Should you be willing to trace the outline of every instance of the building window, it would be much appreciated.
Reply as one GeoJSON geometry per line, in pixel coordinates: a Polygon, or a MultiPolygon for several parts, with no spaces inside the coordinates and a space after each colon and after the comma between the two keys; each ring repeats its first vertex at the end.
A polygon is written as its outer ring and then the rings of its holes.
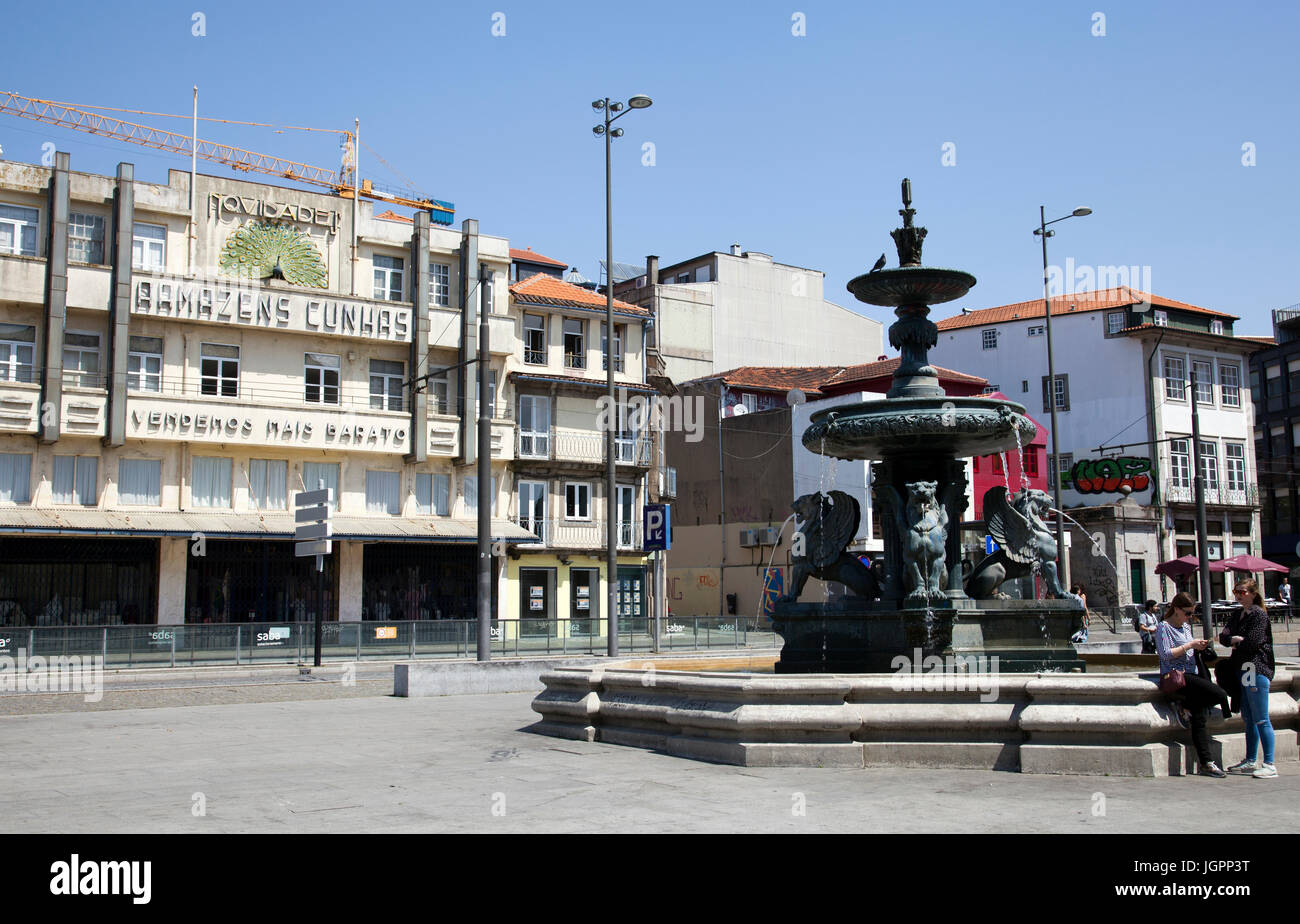
{"type": "Polygon", "coordinates": [[[251,459],[249,465],[249,474],[251,501],[258,510],[287,510],[287,460],[251,459]]]}
{"type": "MultiPolygon", "coordinates": [[[[478,481],[476,476],[465,476],[463,480],[463,489],[466,507],[468,516],[477,516],[478,508],[478,481]]],[[[497,480],[493,475],[491,482],[490,514],[495,516],[495,508],[497,480]]]]}
{"type": "Polygon", "coordinates": [[[616,485],[617,534],[618,538],[618,545],[624,547],[633,547],[635,539],[635,528],[634,509],[635,491],[632,485],[616,485]]]}
{"type": "Polygon", "coordinates": [[[93,388],[102,387],[99,371],[99,358],[100,336],[96,333],[66,331],[64,338],[63,363],[64,383],[70,386],[93,388]]]}
{"type": "Polygon", "coordinates": [[[1219,472],[1217,450],[1217,442],[1201,440],[1201,472],[1206,492],[1217,491],[1219,486],[1219,472]]]}
{"type": "MultiPolygon", "coordinates": [[[[625,340],[626,325],[615,324],[613,350],[615,372],[624,372],[624,358],[623,347],[625,340]]],[[[602,372],[608,369],[605,357],[607,324],[602,321],[601,326],[601,340],[602,372]]]]}
{"type": "Polygon", "coordinates": [[[370,404],[371,409],[381,409],[393,411],[403,411],[404,362],[370,359],[369,382],[370,404]]]}
{"type": "Polygon", "coordinates": [[[0,453],[0,502],[22,504],[30,502],[30,476],[32,456],[30,454],[0,453]]]}
{"type": "Polygon", "coordinates": [[[1214,406],[1213,367],[1209,361],[1193,361],[1193,372],[1196,390],[1196,400],[1199,405],[1205,405],[1214,406]]]}
{"type": "Polygon", "coordinates": [[[445,264],[431,263],[429,270],[429,280],[430,304],[435,307],[450,307],[450,277],[449,266],[445,264]]]}
{"type": "Polygon", "coordinates": [[[1072,486],[1065,482],[1073,467],[1073,453],[1063,453],[1056,457],[1049,455],[1049,479],[1054,484],[1059,482],[1064,489],[1072,486]]]}
{"type": "Polygon", "coordinates": [[[94,507],[97,501],[97,457],[69,456],[54,456],[53,501],[57,504],[74,504],[94,507]]]}
{"type": "Polygon", "coordinates": [[[1170,470],[1171,486],[1178,488],[1189,488],[1191,484],[1191,468],[1190,441],[1186,439],[1172,439],[1170,443],[1170,470]]]}
{"type": "Polygon", "coordinates": [[[997,348],[997,329],[988,329],[982,331],[982,349],[989,350],[997,348]]]}
{"type": "Polygon", "coordinates": [[[586,354],[584,330],[585,322],[580,319],[563,319],[565,367],[569,368],[586,369],[586,354]]]}
{"type": "Polygon", "coordinates": [[[545,320],[544,316],[525,313],[524,318],[524,362],[528,364],[546,365],[547,359],[545,320]]]}
{"type": "Polygon", "coordinates": [[[1160,310],[1153,310],[1153,323],[1157,326],[1168,326],[1168,316],[1166,311],[1160,310]]]}
{"type": "Polygon", "coordinates": [[[1000,475],[1004,473],[1004,468],[1001,455],[991,457],[993,473],[1000,475]]]}
{"type": "Polygon", "coordinates": [[[1244,492],[1246,488],[1245,444],[1225,442],[1224,447],[1225,453],[1226,487],[1229,492],[1244,492]]]}
{"type": "Polygon", "coordinates": [[[565,484],[565,517],[569,520],[591,520],[590,509],[591,487],[589,483],[575,483],[571,482],[565,484]]]}
{"type": "Polygon", "coordinates": [[[449,516],[449,494],[450,478],[449,474],[433,473],[417,473],[415,477],[415,487],[417,511],[420,515],[449,516]]]}
{"type": "Polygon", "coordinates": [[[136,222],[133,226],[132,259],[134,270],[160,271],[164,268],[165,262],[166,228],[163,226],[136,222]]]}
{"type": "Polygon", "coordinates": [[[315,353],[304,353],[305,401],[311,403],[339,405],[340,358],[336,355],[315,353]]]}
{"type": "Polygon", "coordinates": [[[1182,402],[1186,400],[1185,365],[1184,361],[1181,357],[1173,356],[1165,356],[1163,359],[1166,400],[1182,402]]]}
{"type": "Polygon", "coordinates": [[[210,343],[201,343],[201,394],[206,395],[229,397],[237,397],[239,389],[240,350],[238,346],[210,343]]]}
{"type": "Polygon", "coordinates": [[[118,478],[119,502],[124,505],[147,506],[158,506],[161,502],[161,460],[139,459],[120,459],[118,478]]]}
{"type": "Polygon", "coordinates": [[[400,484],[400,472],[367,471],[365,480],[366,506],[367,513],[386,513],[390,515],[400,515],[401,509],[400,484]]]}
{"type": "Polygon", "coordinates": [[[332,499],[329,505],[331,510],[337,511],[339,503],[339,463],[330,463],[304,462],[302,468],[303,490],[312,491],[322,488],[330,490],[332,499]]]}
{"type": "Polygon", "coordinates": [[[35,326],[4,323],[0,323],[0,381],[22,382],[31,383],[34,377],[34,352],[35,326]]]}
{"type": "Polygon", "coordinates": [[[403,276],[404,260],[400,258],[376,254],[372,259],[374,286],[373,298],[382,300],[401,301],[403,294],[403,276]]]}
{"type": "Polygon", "coordinates": [[[1039,474],[1038,465],[1037,450],[1031,447],[1023,450],[1022,469],[1024,474],[1031,477],[1035,477],[1039,474]]]}
{"type": "Polygon", "coordinates": [[[547,484],[543,482],[520,481],[518,489],[519,526],[529,530],[545,542],[547,538],[546,521],[547,484]]]}
{"type": "Polygon", "coordinates": [[[1022,393],[1029,393],[1029,380],[1022,380],[1022,393]]]}
{"type": "Polygon", "coordinates": [[[161,392],[162,338],[130,336],[127,373],[127,388],[134,391],[161,392]]]}
{"type": "Polygon", "coordinates": [[[74,213],[70,213],[68,223],[68,258],[70,262],[90,264],[104,264],[104,255],[105,222],[102,216],[74,213]]]}
{"type": "Polygon", "coordinates": [[[1224,326],[1222,320],[1212,320],[1210,323],[1211,333],[1217,335],[1223,335],[1224,331],[1224,326]]]}
{"type": "MultiPolygon", "coordinates": [[[[1054,382],[1055,386],[1054,390],[1056,409],[1060,411],[1069,411],[1069,403],[1068,374],[1056,374],[1054,382]]],[[[1042,376],[1043,402],[1043,409],[1046,413],[1051,410],[1048,392],[1048,376],[1042,376]]]]}
{"type": "Polygon", "coordinates": [[[483,305],[487,313],[493,313],[494,309],[494,282],[495,274],[490,272],[486,274],[484,281],[483,305]]]}
{"type": "Polygon", "coordinates": [[[430,401],[430,412],[444,414],[448,413],[449,381],[447,371],[436,375],[430,375],[427,380],[427,384],[430,401]]]}
{"type": "Polygon", "coordinates": [[[675,282],[678,284],[685,284],[690,283],[691,279],[690,272],[678,273],[675,278],[675,282]]]}
{"type": "Polygon", "coordinates": [[[1240,390],[1240,369],[1238,365],[1229,363],[1219,365],[1221,401],[1223,406],[1237,408],[1241,407],[1240,390]]]}
{"type": "Polygon", "coordinates": [[[1031,337],[1039,336],[1043,336],[1045,331],[1045,325],[1030,325],[1027,330],[1027,334],[1031,337]]]}
{"type": "Polygon", "coordinates": [[[1123,311],[1107,313],[1107,333],[1113,335],[1124,329],[1126,317],[1123,311]]]}
{"type": "Polygon", "coordinates": [[[232,480],[233,464],[231,458],[215,457],[194,457],[192,469],[192,505],[198,507],[230,508],[232,504],[232,480]]]}
{"type": "Polygon", "coordinates": [[[0,254],[7,254],[37,256],[37,232],[39,221],[39,210],[32,208],[0,204],[0,254]]]}
{"type": "Polygon", "coordinates": [[[676,497],[677,493],[677,471],[675,467],[671,466],[665,466],[663,470],[664,479],[662,493],[670,497],[676,497]]]}
{"type": "Polygon", "coordinates": [[[549,458],[549,398],[545,396],[521,395],[519,399],[519,457],[538,458],[549,458]]]}

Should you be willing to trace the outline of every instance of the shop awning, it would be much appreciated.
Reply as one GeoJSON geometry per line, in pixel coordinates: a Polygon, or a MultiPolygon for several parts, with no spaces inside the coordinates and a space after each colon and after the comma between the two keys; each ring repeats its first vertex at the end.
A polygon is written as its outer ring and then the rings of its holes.
{"type": "MultiPolygon", "coordinates": [[[[197,532],[211,538],[247,538],[292,539],[296,527],[292,513],[253,513],[231,514],[184,511],[111,511],[88,508],[38,508],[17,506],[0,508],[0,535],[42,535],[148,537],[179,536],[188,537],[197,532]]],[[[477,537],[477,521],[443,517],[343,516],[332,517],[334,538],[379,541],[475,542],[477,537]]],[[[492,523],[492,539],[523,543],[540,541],[532,532],[508,520],[494,519],[492,523]]]]}

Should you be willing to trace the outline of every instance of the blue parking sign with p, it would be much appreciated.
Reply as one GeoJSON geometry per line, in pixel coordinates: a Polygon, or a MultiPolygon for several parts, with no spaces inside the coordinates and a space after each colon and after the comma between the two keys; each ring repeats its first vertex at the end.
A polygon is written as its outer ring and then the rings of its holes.
{"type": "Polygon", "coordinates": [[[643,550],[648,551],[667,550],[671,548],[670,506],[666,504],[648,504],[644,506],[643,517],[643,533],[644,539],[643,550]]]}

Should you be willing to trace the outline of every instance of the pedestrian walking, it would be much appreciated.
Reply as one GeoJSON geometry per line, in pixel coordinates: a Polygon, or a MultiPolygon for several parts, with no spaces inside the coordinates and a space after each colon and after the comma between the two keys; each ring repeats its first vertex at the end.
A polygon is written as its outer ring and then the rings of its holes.
{"type": "Polygon", "coordinates": [[[1236,583],[1233,594],[1243,609],[1229,618],[1220,637],[1221,642],[1232,647],[1233,655],[1231,661],[1241,679],[1241,714],[1245,724],[1246,755],[1244,760],[1229,768],[1228,773],[1249,774],[1256,778],[1269,779],[1278,777],[1274,762],[1275,737],[1269,714],[1269,691],[1275,668],[1270,621],[1256,582],[1250,578],[1236,583]],[[1262,762],[1257,761],[1261,743],[1263,747],[1262,762]]]}
{"type": "Polygon", "coordinates": [[[1212,758],[1206,727],[1208,706],[1219,705],[1225,718],[1231,716],[1227,694],[1209,679],[1198,665],[1195,654],[1206,649],[1210,642],[1205,639],[1194,639],[1189,624],[1194,602],[1187,594],[1179,592],[1173,599],[1163,621],[1156,628],[1156,646],[1160,661],[1160,689],[1175,700],[1179,722],[1185,727],[1190,727],[1192,742],[1197,754],[1200,775],[1222,778],[1227,775],[1212,758]]]}
{"type": "Polygon", "coordinates": [[[1156,653],[1155,635],[1160,619],[1156,611],[1158,604],[1154,599],[1149,599],[1145,602],[1143,610],[1134,617],[1134,629],[1139,632],[1143,654],[1151,654],[1156,653]]]}

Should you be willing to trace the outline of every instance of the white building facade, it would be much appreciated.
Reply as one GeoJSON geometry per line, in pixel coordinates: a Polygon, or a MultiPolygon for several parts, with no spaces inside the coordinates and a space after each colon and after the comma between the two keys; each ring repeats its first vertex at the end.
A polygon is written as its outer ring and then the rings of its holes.
{"type": "Polygon", "coordinates": [[[376,219],[370,206],[340,197],[200,175],[191,198],[189,174],[172,170],[166,185],[136,181],[128,163],[113,177],[74,173],[63,153],[52,168],[0,161],[0,620],[7,625],[173,624],[306,619],[315,611],[314,560],[294,560],[294,496],[322,484],[334,490],[334,550],[328,560],[323,607],[328,620],[474,617],[476,510],[480,497],[494,505],[493,537],[509,544],[534,540],[509,514],[514,408],[504,371],[519,342],[506,285],[510,263],[507,241],[479,234],[473,219],[456,229],[431,225],[427,212],[408,222],[376,219]],[[491,325],[493,485],[480,491],[475,464],[475,403],[466,401],[466,360],[474,357],[481,292],[491,325]]]}
{"type": "MultiPolygon", "coordinates": [[[[1052,297],[1055,383],[1048,383],[1045,312],[1042,300],[967,312],[939,321],[939,339],[932,360],[986,377],[993,388],[1021,402],[1047,426],[1050,393],[1056,397],[1059,459],[1048,457],[1049,479],[1060,478],[1062,505],[1078,519],[1072,509],[1126,503],[1122,511],[1138,506],[1133,527],[1112,527],[1129,536],[1107,534],[1117,592],[1108,602],[1127,604],[1158,593],[1154,565],[1195,550],[1190,381],[1196,374],[1211,559],[1260,550],[1258,494],[1254,473],[1253,408],[1246,378],[1247,355],[1258,345],[1232,337],[1232,315],[1126,288],[1052,297]]],[[[1089,555],[1095,540],[1074,532],[1071,565],[1089,555]]],[[[1217,575],[1216,591],[1222,596],[1223,575],[1217,575]]]]}

